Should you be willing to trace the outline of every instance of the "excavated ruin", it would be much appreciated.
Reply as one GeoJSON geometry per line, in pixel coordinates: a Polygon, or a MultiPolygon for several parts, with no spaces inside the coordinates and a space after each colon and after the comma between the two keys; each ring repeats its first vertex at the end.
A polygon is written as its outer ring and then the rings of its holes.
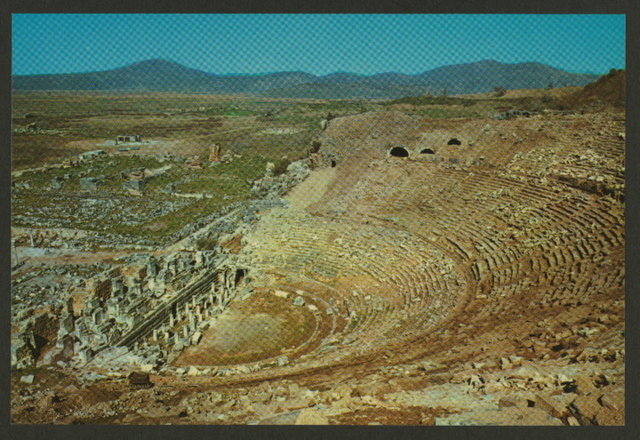
{"type": "Polygon", "coordinates": [[[544,120],[478,126],[472,122],[457,129],[473,139],[473,146],[441,145],[431,160],[385,153],[386,143],[401,141],[413,151],[422,151],[439,133],[424,131],[414,119],[398,115],[365,115],[334,120],[324,134],[323,145],[336,145],[331,149],[320,148],[320,154],[338,158],[339,166],[330,172],[320,169],[290,195],[290,208],[275,209],[264,217],[253,232],[242,240],[254,270],[257,290],[289,292],[283,307],[299,296],[314,307],[315,343],[316,349],[306,350],[294,369],[345,364],[364,357],[371,366],[394,352],[393,363],[425,356],[481,336],[507,322],[512,328],[510,337],[528,336],[538,322],[584,305],[623,304],[624,256],[624,224],[622,196],[624,142],[617,136],[624,128],[621,120],[584,126],[584,118],[576,117],[553,122],[559,128],[547,133],[544,120]],[[580,138],[566,139],[573,125],[592,130],[593,138],[583,131],[580,138]],[[368,123],[375,128],[358,138],[351,131],[368,123]],[[562,179],[570,175],[584,183],[573,186],[562,179]],[[583,189],[588,181],[603,184],[590,192],[583,189]],[[329,182],[324,193],[322,179],[329,182]]]}
{"type": "MultiPolygon", "coordinates": [[[[302,423],[307,419],[321,423],[527,424],[623,424],[624,350],[624,114],[550,115],[487,121],[424,121],[397,112],[374,113],[331,119],[317,141],[321,146],[311,156],[317,168],[286,196],[287,204],[266,209],[235,241],[242,272],[233,272],[230,286],[242,283],[250,294],[233,296],[208,329],[154,378],[160,390],[190,369],[188,378],[201,394],[190,394],[190,423],[302,423]],[[236,396],[234,405],[224,398],[210,402],[211,393],[236,396]],[[232,414],[214,420],[208,411],[232,414]],[[284,400],[274,397],[283,386],[287,391],[284,400]]],[[[149,410],[119,421],[166,420],[168,409],[149,410]]],[[[214,300],[203,295],[205,306],[214,300]]]]}

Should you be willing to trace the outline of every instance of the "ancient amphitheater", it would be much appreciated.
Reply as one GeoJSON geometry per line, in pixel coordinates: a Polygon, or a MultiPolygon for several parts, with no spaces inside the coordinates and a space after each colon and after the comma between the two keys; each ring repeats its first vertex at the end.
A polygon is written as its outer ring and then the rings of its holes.
{"type": "MultiPolygon", "coordinates": [[[[373,112],[332,120],[319,139],[320,149],[311,156],[316,165],[310,176],[287,195],[288,205],[265,210],[255,224],[236,239],[231,251],[246,267],[251,294],[233,299],[199,344],[186,349],[173,363],[182,373],[152,376],[155,390],[119,394],[122,404],[141,408],[118,422],[256,423],[511,424],[574,425],[624,424],[624,114],[542,115],[505,120],[425,121],[397,112],[373,112]],[[152,397],[172,392],[178,386],[181,394],[158,403],[152,397]],[[180,418],[170,411],[185,407],[180,418]]],[[[108,416],[96,409],[93,419],[108,416]]]]}
{"type": "MultiPolygon", "coordinates": [[[[242,241],[254,288],[252,315],[274,316],[278,323],[265,338],[264,356],[278,348],[287,355],[289,365],[253,372],[239,383],[278,378],[299,379],[328,386],[353,382],[355,387],[383,383],[398,392],[405,388],[383,373],[398,367],[399,374],[412,377],[418,371],[453,374],[453,379],[485,395],[510,389],[569,391],[575,399],[576,379],[581,398],[601,387],[624,384],[624,133],[624,117],[570,115],[500,121],[423,123],[400,113],[375,113],[334,119],[320,140],[322,146],[314,159],[322,165],[288,195],[289,207],[271,209],[242,241]],[[288,329],[289,317],[300,329],[300,319],[294,310],[306,307],[307,332],[292,344],[288,329]],[[533,369],[529,371],[504,372],[523,365],[533,369]]],[[[506,412],[514,424],[594,423],[606,424],[620,422],[620,408],[606,414],[581,402],[566,401],[548,421],[532,410],[526,417],[506,412]]],[[[492,424],[496,416],[477,415],[461,421],[492,424]]],[[[256,343],[248,343],[237,350],[256,350],[256,343]]],[[[532,408],[538,396],[525,399],[532,408]]]]}
{"type": "MultiPolygon", "coordinates": [[[[240,255],[248,265],[254,292],[250,299],[230,303],[229,337],[249,330],[261,335],[233,345],[234,356],[263,362],[244,362],[238,373],[221,381],[227,386],[259,386],[291,381],[328,392],[341,384],[346,395],[327,395],[324,411],[315,409],[318,420],[357,423],[356,413],[368,410],[401,411],[387,423],[418,423],[398,408],[437,407],[460,413],[437,419],[442,424],[620,424],[623,417],[622,403],[610,403],[612,396],[621,396],[624,379],[624,116],[603,115],[543,116],[502,121],[422,122],[401,113],[371,113],[333,120],[319,141],[322,146],[313,158],[320,166],[287,196],[290,205],[265,212],[255,227],[242,237],[240,255]],[[379,393],[377,405],[357,400],[364,395],[371,399],[379,393]],[[349,402],[334,406],[330,402],[344,398],[349,402]],[[268,358],[275,360],[271,368],[263,368],[268,358]],[[436,389],[447,397],[434,400],[436,389]],[[475,403],[464,402],[476,393],[475,403]]],[[[211,355],[222,341],[207,343],[190,357],[191,363],[214,364],[211,355]]],[[[261,417],[265,423],[275,423],[279,418],[261,417]]],[[[260,419],[254,414],[243,422],[260,419]]]]}

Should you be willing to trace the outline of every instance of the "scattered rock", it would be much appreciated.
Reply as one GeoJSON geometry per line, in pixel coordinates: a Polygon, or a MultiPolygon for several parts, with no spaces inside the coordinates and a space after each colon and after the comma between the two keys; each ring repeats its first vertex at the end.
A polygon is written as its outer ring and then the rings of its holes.
{"type": "Polygon", "coordinates": [[[27,384],[32,384],[34,380],[34,375],[25,375],[20,378],[20,382],[27,384]]]}
{"type": "Polygon", "coordinates": [[[148,373],[132,372],[128,378],[130,384],[136,386],[146,386],[144,387],[152,386],[152,381],[151,383],[150,377],[148,373]]]}
{"type": "Polygon", "coordinates": [[[274,293],[274,295],[281,298],[285,298],[285,299],[289,296],[289,292],[284,291],[280,290],[275,290],[274,293]]]}
{"type": "Polygon", "coordinates": [[[202,333],[199,331],[197,331],[192,335],[191,340],[191,344],[194,345],[198,344],[202,338],[202,333]]]}
{"type": "Polygon", "coordinates": [[[143,364],[145,365],[141,365],[140,370],[144,373],[148,373],[152,371],[155,367],[153,364],[143,364]]]}

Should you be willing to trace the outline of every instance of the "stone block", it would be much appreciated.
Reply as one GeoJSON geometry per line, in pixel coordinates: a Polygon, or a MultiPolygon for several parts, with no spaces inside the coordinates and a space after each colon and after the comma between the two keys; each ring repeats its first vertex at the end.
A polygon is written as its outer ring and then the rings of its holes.
{"type": "Polygon", "coordinates": [[[580,376],[575,380],[576,388],[576,392],[580,395],[589,395],[597,392],[598,391],[592,379],[585,376],[580,376]]]}
{"type": "Polygon", "coordinates": [[[520,408],[524,408],[528,407],[528,399],[523,397],[515,396],[507,396],[499,399],[498,402],[498,407],[503,408],[515,407],[520,408]]]}
{"type": "Polygon", "coordinates": [[[567,419],[567,424],[568,422],[569,426],[580,426],[580,424],[576,418],[572,416],[569,416],[567,419]]]}
{"type": "Polygon", "coordinates": [[[601,407],[595,416],[595,423],[600,426],[623,426],[625,423],[625,417],[624,410],[616,410],[604,407],[601,407]]]}
{"type": "Polygon", "coordinates": [[[550,415],[557,418],[561,418],[567,416],[569,412],[567,405],[560,401],[554,399],[553,396],[544,396],[539,394],[535,396],[535,407],[541,409],[546,412],[550,415]]]}
{"type": "Polygon", "coordinates": [[[625,406],[625,397],[624,388],[615,390],[607,391],[599,398],[599,402],[606,408],[620,411],[624,412],[625,406]]]}
{"type": "Polygon", "coordinates": [[[595,397],[580,395],[570,404],[569,408],[573,415],[580,421],[581,425],[594,424],[596,415],[597,415],[601,407],[595,397]]]}

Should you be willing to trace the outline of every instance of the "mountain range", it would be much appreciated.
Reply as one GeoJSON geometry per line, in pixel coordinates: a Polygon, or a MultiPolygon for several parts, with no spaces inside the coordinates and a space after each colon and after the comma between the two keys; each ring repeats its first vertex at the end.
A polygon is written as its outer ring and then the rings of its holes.
{"type": "Polygon", "coordinates": [[[393,99],[408,96],[451,94],[484,93],[499,87],[510,89],[557,87],[569,85],[574,86],[583,86],[597,80],[601,75],[568,72],[544,64],[533,62],[510,64],[489,60],[471,63],[443,66],[415,75],[390,72],[371,75],[363,75],[347,72],[338,72],[320,76],[304,72],[280,72],[263,74],[229,75],[220,75],[189,68],[171,61],[160,59],[151,59],[112,70],[82,73],[34,75],[13,75],[12,80],[13,91],[39,90],[146,92],[164,92],[230,94],[239,93],[284,98],[365,99],[393,99]]]}

